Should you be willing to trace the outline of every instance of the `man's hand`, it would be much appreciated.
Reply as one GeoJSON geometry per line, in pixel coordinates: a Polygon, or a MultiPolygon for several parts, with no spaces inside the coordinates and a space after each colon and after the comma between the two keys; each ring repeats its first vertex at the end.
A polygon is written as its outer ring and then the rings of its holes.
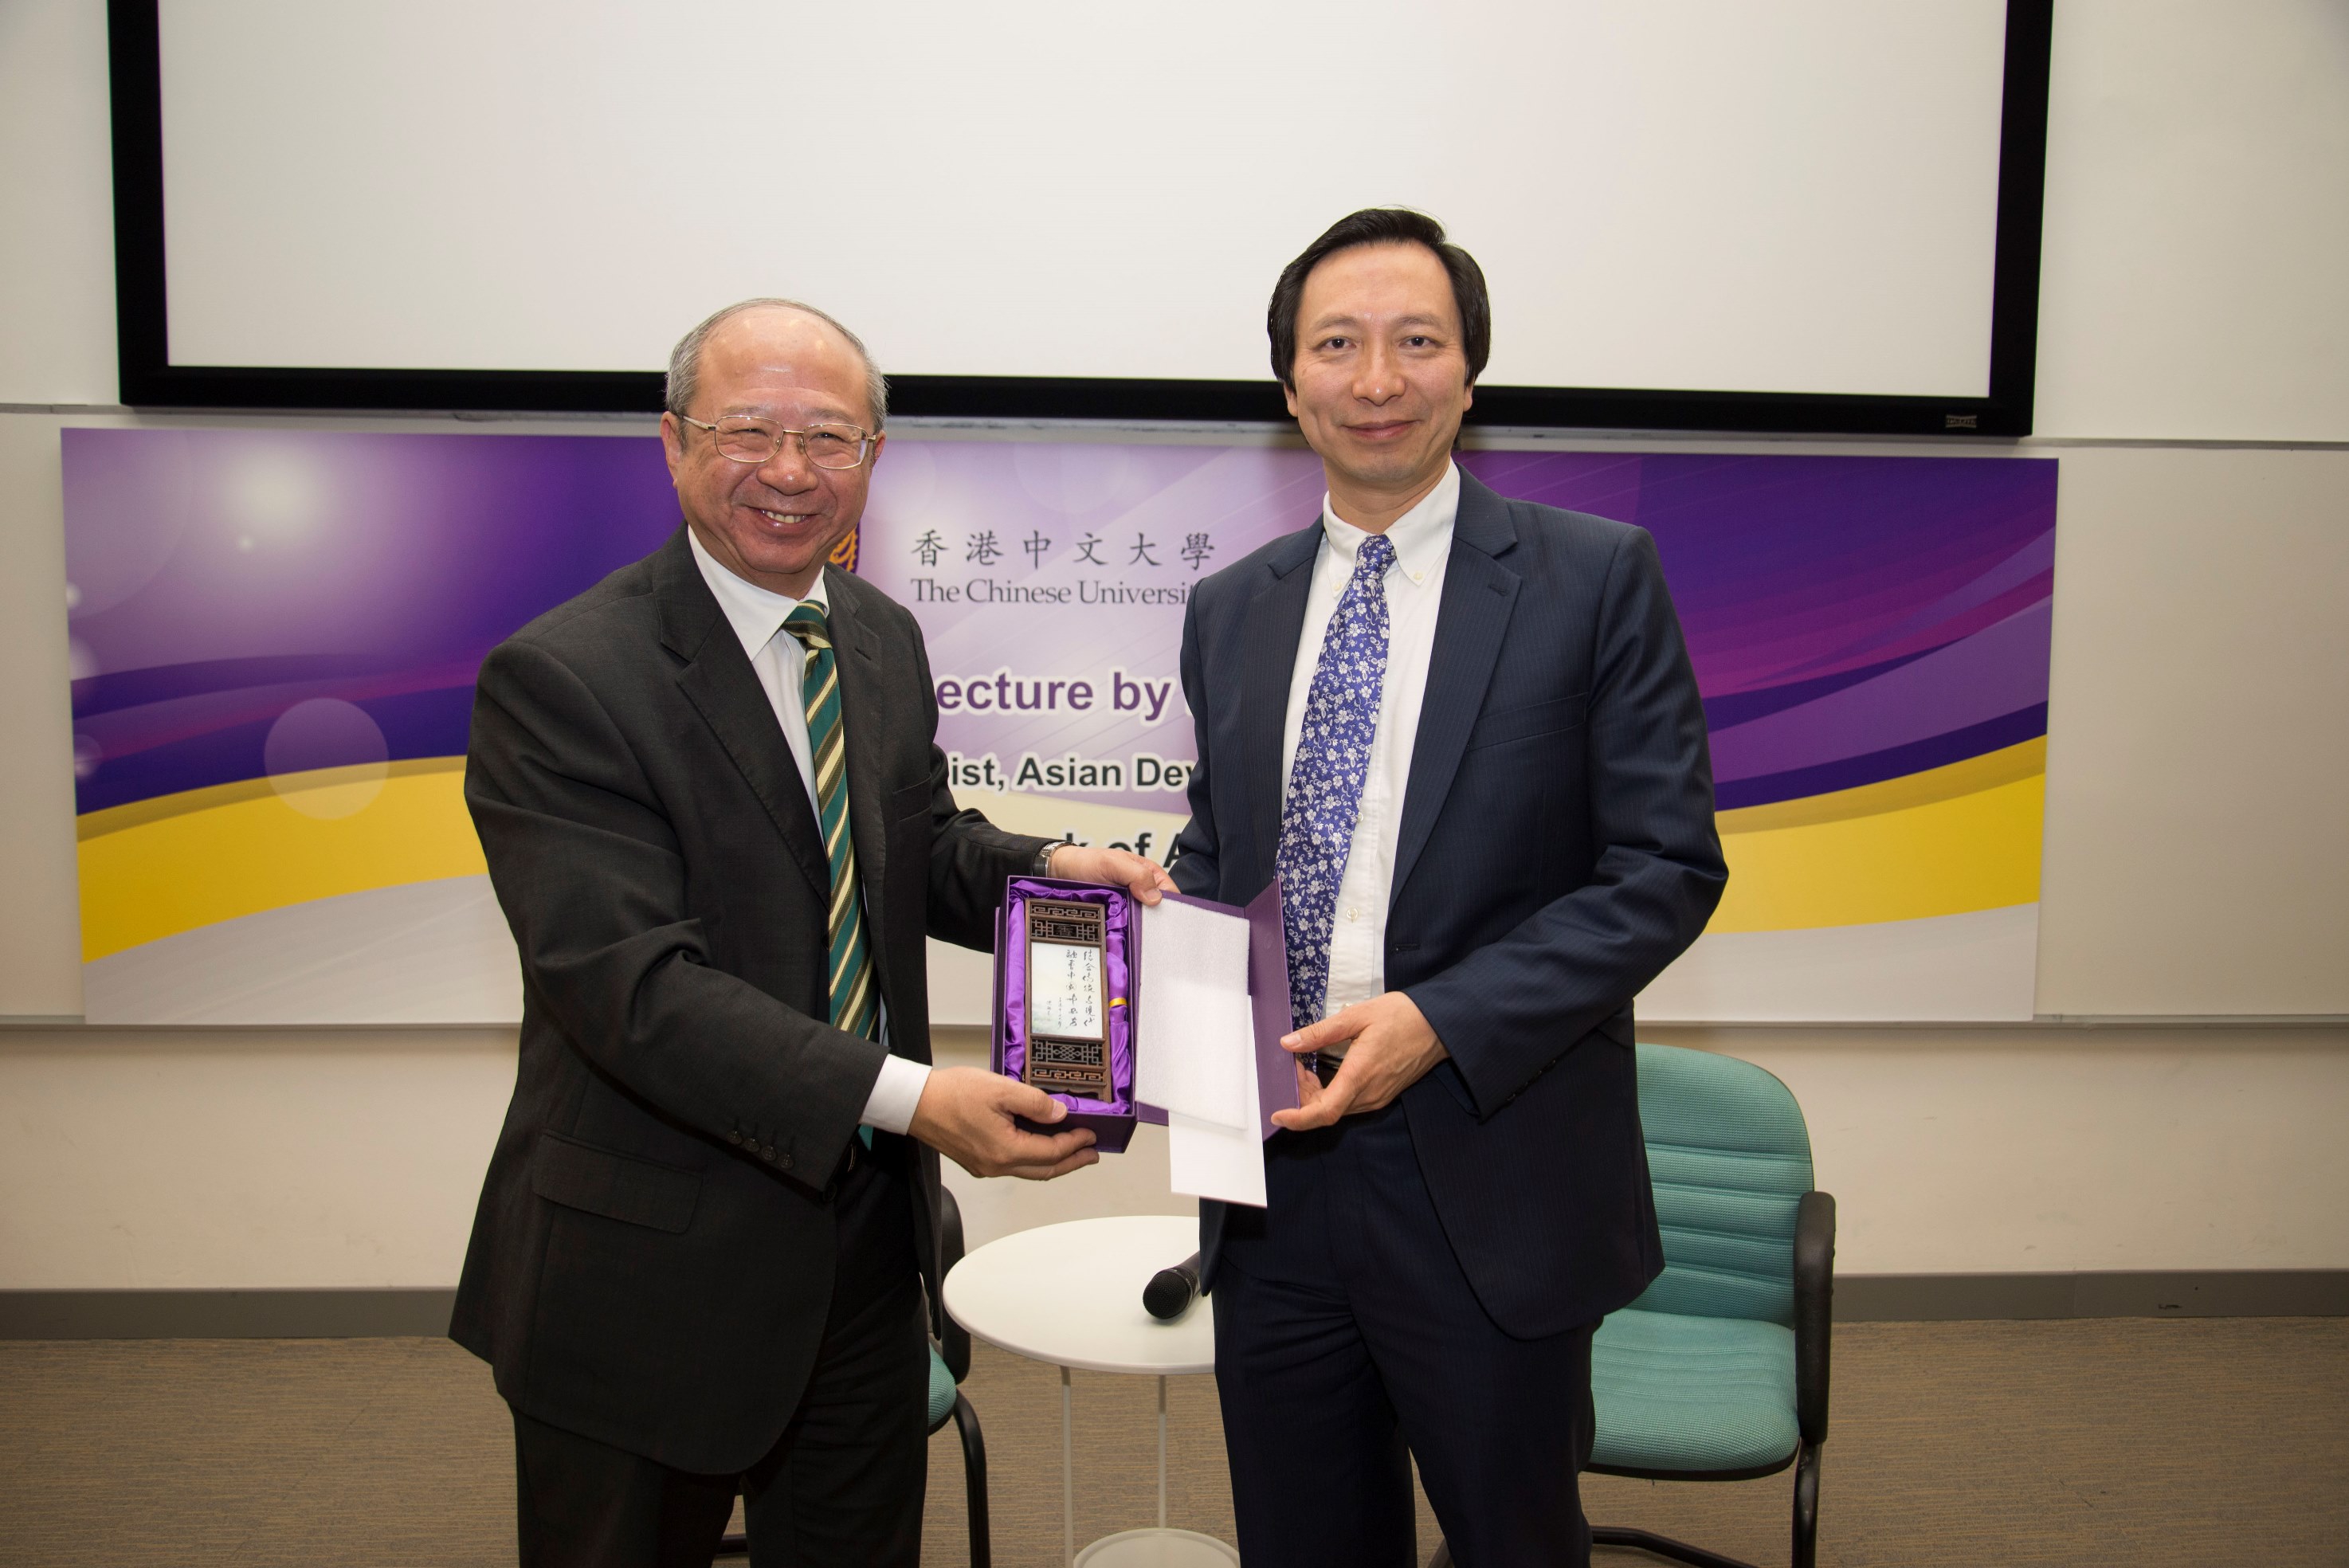
{"type": "Polygon", "coordinates": [[[1145,857],[1123,850],[1064,844],[1054,851],[1050,861],[1050,874],[1058,879],[1127,887],[1141,903],[1152,906],[1159,903],[1161,891],[1174,891],[1175,884],[1164,868],[1145,857]]]}
{"type": "Polygon", "coordinates": [[[1386,1106],[1450,1054],[1413,1002],[1402,992],[1387,992],[1283,1037],[1282,1047],[1299,1055],[1351,1041],[1336,1074],[1326,1087],[1299,1061],[1300,1108],[1273,1112],[1274,1124],[1292,1131],[1324,1127],[1350,1113],[1372,1111],[1386,1106]]]}
{"type": "Polygon", "coordinates": [[[1011,1175],[1031,1180],[1049,1180],[1099,1161],[1092,1130],[1075,1130],[1045,1136],[1015,1126],[1015,1115],[1038,1123],[1053,1123],[1066,1116],[1066,1107],[1038,1088],[992,1072],[968,1068],[943,1068],[931,1070],[908,1127],[909,1135],[946,1154],[976,1177],[1011,1175]]]}

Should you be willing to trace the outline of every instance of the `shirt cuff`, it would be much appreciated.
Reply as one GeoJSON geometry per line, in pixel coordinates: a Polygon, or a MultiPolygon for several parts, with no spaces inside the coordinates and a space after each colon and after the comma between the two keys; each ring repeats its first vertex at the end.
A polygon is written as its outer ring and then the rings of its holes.
{"type": "Polygon", "coordinates": [[[932,1068],[893,1055],[885,1058],[860,1119],[862,1123],[882,1131],[905,1135],[932,1068]]]}

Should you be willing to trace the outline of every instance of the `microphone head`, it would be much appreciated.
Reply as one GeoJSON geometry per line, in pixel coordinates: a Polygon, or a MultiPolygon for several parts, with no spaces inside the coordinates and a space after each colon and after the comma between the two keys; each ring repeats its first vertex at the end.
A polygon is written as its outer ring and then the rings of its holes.
{"type": "Polygon", "coordinates": [[[1143,1307],[1153,1317],[1162,1321],[1173,1321],[1182,1316],[1189,1308],[1198,1294],[1199,1266],[1198,1253],[1181,1264],[1160,1271],[1151,1278],[1143,1293],[1143,1307]]]}

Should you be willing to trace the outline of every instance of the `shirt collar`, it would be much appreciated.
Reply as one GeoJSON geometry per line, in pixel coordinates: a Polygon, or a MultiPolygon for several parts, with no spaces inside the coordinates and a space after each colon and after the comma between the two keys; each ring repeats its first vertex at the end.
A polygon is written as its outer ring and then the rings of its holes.
{"type": "Polygon", "coordinates": [[[789,614],[802,602],[814,603],[828,614],[828,603],[821,573],[803,601],[767,590],[736,574],[709,552],[688,525],[688,538],[697,566],[747,655],[755,658],[776,635],[789,614]]]}
{"type": "MultiPolygon", "coordinates": [[[[1385,536],[1395,550],[1397,566],[1407,582],[1421,583],[1449,550],[1461,490],[1460,472],[1455,464],[1447,461],[1445,471],[1432,490],[1385,531],[1385,536]]],[[[1369,531],[1340,520],[1326,492],[1322,518],[1325,540],[1350,570],[1369,531]]]]}

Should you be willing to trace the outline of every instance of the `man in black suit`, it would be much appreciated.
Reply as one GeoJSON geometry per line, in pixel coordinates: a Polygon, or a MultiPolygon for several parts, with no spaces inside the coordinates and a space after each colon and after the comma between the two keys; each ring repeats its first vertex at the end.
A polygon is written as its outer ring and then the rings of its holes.
{"type": "Polygon", "coordinates": [[[1190,603],[1181,663],[1199,757],[1174,877],[1184,890],[1240,903],[1282,876],[1303,1102],[1267,1144],[1268,1209],[1203,1204],[1204,1265],[1216,1315],[1218,1379],[1243,1559],[1255,1563],[1404,1566],[1413,1561],[1412,1456],[1456,1559],[1467,1567],[1587,1562],[1590,1545],[1575,1480],[1590,1448],[1589,1346],[1598,1319],[1635,1298],[1662,1265],[1637,1107],[1631,997],[1698,935],[1724,887],[1702,705],[1651,539],[1637,527],[1504,499],[1454,467],[1450,453],[1490,347],[1490,311],[1481,270],[1424,215],[1377,209],[1342,219],[1286,269],[1268,312],[1274,368],[1328,479],[1322,516],[1203,582],[1190,603]]]}
{"type": "Polygon", "coordinates": [[[480,677],[465,791],[523,968],[519,1083],[487,1175],[450,1333],[491,1363],[516,1422],[521,1553],[524,1564],[707,1563],[740,1490],[755,1563],[914,1563],[918,1558],[926,1462],[926,1315],[937,1290],[939,1151],[978,1174],[1050,1178],[1095,1161],[1090,1132],[1023,1132],[1064,1114],[1044,1093],[980,1069],[929,1068],[924,934],[984,948],[1007,877],[1036,872],[1127,884],[1153,903],[1164,874],[1142,858],[1003,833],[951,798],[922,635],[908,612],[826,558],[858,519],[884,439],[885,386],[859,341],[826,315],[785,301],[754,301],[719,312],[686,336],[672,359],[662,438],[686,524],[656,552],[528,625],[488,656],[480,677]]]}

